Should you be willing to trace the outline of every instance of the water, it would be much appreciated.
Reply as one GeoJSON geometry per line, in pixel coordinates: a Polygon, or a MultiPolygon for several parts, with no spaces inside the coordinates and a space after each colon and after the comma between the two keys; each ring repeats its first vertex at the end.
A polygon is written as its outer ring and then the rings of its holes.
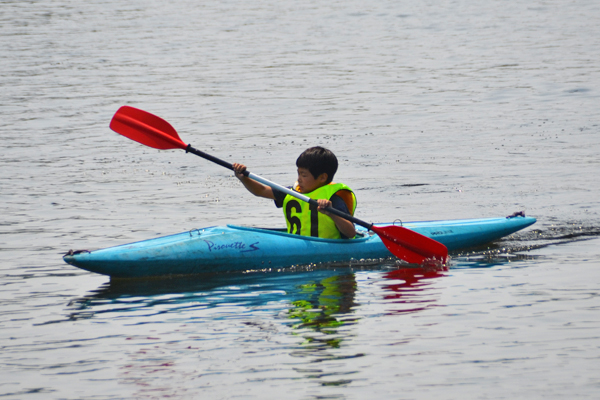
{"type": "Polygon", "coordinates": [[[72,1],[0,2],[0,136],[0,277],[0,396],[17,399],[224,398],[366,398],[597,398],[600,387],[599,350],[599,174],[600,6],[593,1],[499,2],[312,2],[72,1]],[[270,202],[250,197],[227,170],[178,151],[156,151],[132,142],[107,129],[113,113],[124,103],[150,111],[171,122],[184,141],[221,158],[246,163],[251,171],[285,185],[294,181],[294,160],[305,147],[319,144],[332,148],[342,163],[336,179],[355,188],[359,201],[358,218],[373,221],[498,217],[522,210],[539,220],[532,228],[489,246],[454,256],[449,272],[413,277],[380,264],[361,268],[329,267],[272,273],[215,275],[188,279],[117,282],[64,265],[60,255],[71,248],[99,248],[226,222],[279,227],[283,218],[270,202]]]}

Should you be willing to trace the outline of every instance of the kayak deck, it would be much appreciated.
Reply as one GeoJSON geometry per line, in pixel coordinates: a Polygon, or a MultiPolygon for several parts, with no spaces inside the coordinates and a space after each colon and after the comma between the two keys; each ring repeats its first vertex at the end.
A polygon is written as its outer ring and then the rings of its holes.
{"type": "MultiPolygon", "coordinates": [[[[359,260],[383,259],[392,257],[377,235],[371,234],[363,228],[356,229],[364,236],[351,240],[325,239],[292,235],[280,230],[227,225],[210,227],[89,252],[71,252],[63,257],[65,262],[85,270],[118,278],[161,276],[233,271],[255,270],[321,263],[348,262],[359,260]]],[[[476,247],[516,232],[536,222],[535,218],[518,216],[519,217],[434,221],[406,222],[403,226],[442,243],[451,251],[476,247]]],[[[391,224],[374,224],[380,226],[391,224]]]]}

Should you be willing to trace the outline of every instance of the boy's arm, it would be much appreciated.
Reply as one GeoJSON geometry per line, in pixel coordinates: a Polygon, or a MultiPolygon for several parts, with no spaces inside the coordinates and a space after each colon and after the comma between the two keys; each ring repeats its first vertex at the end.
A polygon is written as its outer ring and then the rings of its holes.
{"type": "Polygon", "coordinates": [[[239,179],[249,192],[259,197],[263,197],[269,199],[276,200],[272,188],[263,184],[243,175],[243,173],[246,169],[246,165],[235,163],[233,165],[235,176],[239,179]]]}
{"type": "Polygon", "coordinates": [[[324,214],[330,217],[334,222],[339,231],[345,236],[349,238],[352,238],[356,236],[356,231],[353,223],[341,217],[329,213],[324,210],[327,206],[328,207],[332,206],[332,202],[328,200],[324,199],[316,200],[319,204],[318,210],[324,214]]]}

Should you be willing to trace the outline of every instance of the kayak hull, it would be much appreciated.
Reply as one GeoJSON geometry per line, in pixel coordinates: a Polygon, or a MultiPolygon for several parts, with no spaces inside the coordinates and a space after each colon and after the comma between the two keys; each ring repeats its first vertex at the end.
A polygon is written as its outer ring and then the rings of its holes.
{"type": "MultiPolygon", "coordinates": [[[[320,263],[340,263],[364,260],[388,258],[392,256],[377,235],[369,234],[363,230],[364,237],[351,240],[327,239],[314,238],[288,234],[281,231],[228,225],[210,227],[89,252],[69,253],[63,257],[65,262],[82,269],[116,278],[145,277],[269,269],[320,263]]],[[[520,230],[536,222],[535,218],[518,216],[510,218],[498,218],[416,222],[404,223],[403,226],[443,243],[451,252],[482,245],[520,230]]]]}

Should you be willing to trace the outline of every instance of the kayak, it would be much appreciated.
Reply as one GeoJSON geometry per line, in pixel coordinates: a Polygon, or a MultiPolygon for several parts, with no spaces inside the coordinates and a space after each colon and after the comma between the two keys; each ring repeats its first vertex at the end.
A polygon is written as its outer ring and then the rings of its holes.
{"type": "MultiPolygon", "coordinates": [[[[135,278],[270,269],[324,263],[351,263],[355,261],[385,259],[393,257],[379,237],[363,228],[356,228],[360,236],[352,240],[334,239],[323,239],[289,234],[282,230],[228,225],[196,229],[181,233],[93,251],[69,251],[63,258],[66,263],[91,272],[107,275],[113,278],[135,278]]],[[[516,232],[535,223],[535,218],[519,215],[498,218],[405,222],[402,226],[442,243],[452,252],[479,246],[516,232]]],[[[391,224],[374,224],[380,226],[391,224]]]]}

